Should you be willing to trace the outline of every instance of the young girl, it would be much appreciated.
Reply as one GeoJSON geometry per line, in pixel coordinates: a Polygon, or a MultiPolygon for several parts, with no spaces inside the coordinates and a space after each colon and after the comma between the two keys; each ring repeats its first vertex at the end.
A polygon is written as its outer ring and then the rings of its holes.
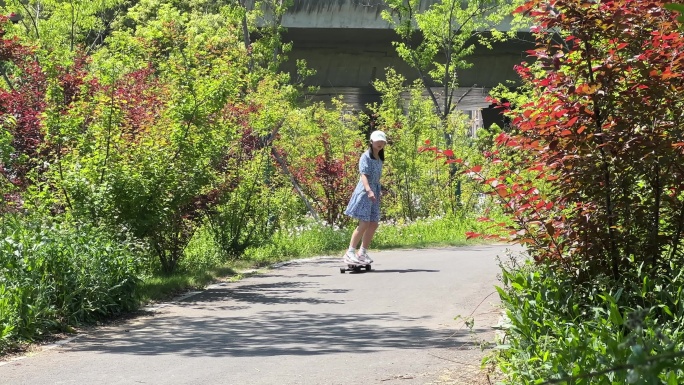
{"type": "Polygon", "coordinates": [[[366,254],[380,221],[380,199],[381,191],[380,180],[384,158],[384,147],[387,142],[385,133],[381,131],[375,131],[371,134],[369,150],[362,154],[359,161],[360,179],[353,193],[344,214],[360,220],[352,235],[348,250],[345,256],[345,262],[355,264],[370,264],[374,261],[366,254]],[[357,254],[356,247],[361,241],[361,248],[357,254]]]}

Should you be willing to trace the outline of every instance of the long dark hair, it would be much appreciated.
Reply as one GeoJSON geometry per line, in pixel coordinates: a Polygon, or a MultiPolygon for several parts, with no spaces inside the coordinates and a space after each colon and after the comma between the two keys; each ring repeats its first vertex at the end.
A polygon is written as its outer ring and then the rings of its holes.
{"type": "MultiPolygon", "coordinates": [[[[376,159],[374,156],[372,145],[372,142],[370,142],[369,145],[369,154],[372,159],[376,159]]],[[[380,159],[380,160],[384,162],[385,159],[384,154],[384,148],[379,151],[378,155],[380,159]]]]}

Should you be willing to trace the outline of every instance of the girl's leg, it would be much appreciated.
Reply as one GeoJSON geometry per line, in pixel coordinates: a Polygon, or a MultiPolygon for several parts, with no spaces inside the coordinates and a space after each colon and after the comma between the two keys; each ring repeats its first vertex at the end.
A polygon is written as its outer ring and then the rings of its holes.
{"type": "Polygon", "coordinates": [[[356,249],[356,248],[365,236],[364,234],[366,233],[369,227],[370,222],[363,221],[359,221],[359,223],[352,235],[351,240],[349,246],[350,249],[356,249]]]}
{"type": "Polygon", "coordinates": [[[362,235],[362,246],[360,246],[364,249],[368,249],[370,246],[373,237],[379,225],[379,222],[366,222],[367,226],[365,230],[362,235]]]}

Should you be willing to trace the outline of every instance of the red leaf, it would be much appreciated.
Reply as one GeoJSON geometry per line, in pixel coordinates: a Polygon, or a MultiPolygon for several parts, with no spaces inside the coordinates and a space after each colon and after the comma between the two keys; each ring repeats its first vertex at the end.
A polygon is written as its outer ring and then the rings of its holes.
{"type": "Polygon", "coordinates": [[[509,196],[510,194],[507,188],[503,185],[500,185],[496,187],[496,191],[498,195],[502,198],[505,198],[509,196]]]}
{"type": "Polygon", "coordinates": [[[453,157],[454,155],[454,154],[453,150],[449,149],[448,150],[444,150],[443,153],[445,156],[449,157],[453,157]]]}

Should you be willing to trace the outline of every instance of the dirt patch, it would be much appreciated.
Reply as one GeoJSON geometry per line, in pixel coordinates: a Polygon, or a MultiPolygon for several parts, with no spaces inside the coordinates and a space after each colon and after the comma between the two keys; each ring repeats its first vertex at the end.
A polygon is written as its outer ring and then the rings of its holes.
{"type": "Polygon", "coordinates": [[[452,367],[444,370],[439,375],[437,379],[429,385],[490,385],[497,384],[501,376],[493,365],[489,364],[482,368],[481,360],[474,359],[463,362],[453,362],[452,367]]]}

